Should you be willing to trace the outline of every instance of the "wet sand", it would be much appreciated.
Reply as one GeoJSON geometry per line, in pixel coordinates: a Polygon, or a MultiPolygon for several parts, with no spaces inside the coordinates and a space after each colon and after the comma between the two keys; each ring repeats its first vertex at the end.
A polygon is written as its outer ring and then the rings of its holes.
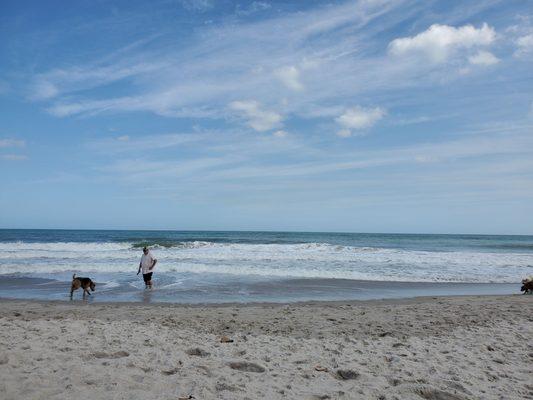
{"type": "Polygon", "coordinates": [[[53,302],[6,300],[0,302],[0,389],[3,399],[58,399],[84,397],[95,399],[175,399],[191,395],[198,399],[423,399],[447,400],[468,399],[533,399],[533,296],[504,296],[436,297],[394,300],[281,304],[174,305],[168,304],[53,302]],[[234,342],[220,343],[224,335],[234,342]]]}

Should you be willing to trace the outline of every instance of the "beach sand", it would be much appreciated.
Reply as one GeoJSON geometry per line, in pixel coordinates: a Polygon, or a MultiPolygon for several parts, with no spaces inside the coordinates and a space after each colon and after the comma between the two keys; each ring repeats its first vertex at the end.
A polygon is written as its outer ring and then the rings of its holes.
{"type": "Polygon", "coordinates": [[[51,302],[0,300],[0,398],[5,399],[61,399],[66,398],[109,399],[177,399],[191,395],[198,399],[422,399],[446,400],[467,399],[533,399],[533,296],[508,296],[432,297],[397,300],[337,302],[314,302],[291,304],[174,305],[170,304],[51,302]],[[220,343],[223,336],[233,339],[232,343],[220,343]]]}

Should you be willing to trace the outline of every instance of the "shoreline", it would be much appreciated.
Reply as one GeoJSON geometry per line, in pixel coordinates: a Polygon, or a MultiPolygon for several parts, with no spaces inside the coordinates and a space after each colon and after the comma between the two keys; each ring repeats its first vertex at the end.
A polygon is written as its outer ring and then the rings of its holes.
{"type": "MultiPolygon", "coordinates": [[[[134,285],[120,275],[112,286],[96,279],[96,290],[87,300],[94,303],[111,302],[169,303],[185,304],[248,303],[298,303],[310,301],[339,301],[393,299],[416,297],[423,297],[457,295],[503,295],[520,294],[520,283],[440,282],[379,281],[314,278],[294,278],[263,280],[242,280],[237,277],[226,277],[223,281],[205,279],[201,282],[191,283],[187,281],[177,285],[161,274],[156,276],[154,290],[150,291],[145,290],[141,280],[137,279],[134,285]]],[[[48,300],[68,300],[70,291],[70,281],[36,277],[5,276],[0,281],[0,298],[48,300]]],[[[81,291],[74,292],[74,299],[81,298],[81,291]]]]}
{"type": "Polygon", "coordinates": [[[216,304],[189,304],[62,301],[0,300],[0,373],[4,378],[0,388],[6,399],[33,398],[62,399],[89,390],[92,399],[160,398],[165,399],[193,396],[198,399],[320,399],[451,400],[516,398],[533,399],[532,371],[533,297],[522,295],[494,296],[439,296],[398,299],[292,303],[216,304]],[[220,343],[225,335],[233,342],[220,343]]]}

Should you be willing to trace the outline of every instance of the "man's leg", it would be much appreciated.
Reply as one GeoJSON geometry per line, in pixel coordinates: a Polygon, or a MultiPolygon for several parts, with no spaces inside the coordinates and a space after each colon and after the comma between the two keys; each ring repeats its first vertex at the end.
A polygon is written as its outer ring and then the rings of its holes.
{"type": "Polygon", "coordinates": [[[143,278],[145,285],[145,289],[148,289],[149,285],[149,280],[145,274],[143,274],[143,278]]]}

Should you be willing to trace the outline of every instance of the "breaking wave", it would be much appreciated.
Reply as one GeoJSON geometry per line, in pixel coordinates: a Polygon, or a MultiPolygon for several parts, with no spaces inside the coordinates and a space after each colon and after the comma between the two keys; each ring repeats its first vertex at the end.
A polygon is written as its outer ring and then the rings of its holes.
{"type": "Polygon", "coordinates": [[[115,242],[0,242],[0,274],[55,274],[73,271],[104,273],[131,273],[138,265],[141,247],[150,246],[159,261],[157,268],[160,273],[175,274],[191,273],[214,274],[227,274],[239,276],[255,275],[266,277],[328,278],[396,281],[463,282],[518,282],[522,276],[533,273],[533,254],[525,252],[479,252],[471,250],[459,251],[429,251],[373,247],[362,247],[323,243],[277,244],[230,243],[206,241],[169,241],[154,240],[150,241],[115,242]]]}

